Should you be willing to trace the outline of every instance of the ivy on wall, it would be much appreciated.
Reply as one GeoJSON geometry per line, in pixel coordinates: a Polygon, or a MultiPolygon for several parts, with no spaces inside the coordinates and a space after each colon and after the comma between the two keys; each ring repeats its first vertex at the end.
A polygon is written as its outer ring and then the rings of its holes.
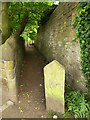
{"type": "Polygon", "coordinates": [[[75,13],[74,17],[75,17],[73,25],[75,28],[76,30],[77,28],[76,34],[76,38],[74,39],[75,41],[78,37],[79,39],[81,50],[81,55],[82,61],[81,60],[82,69],[83,73],[84,71],[85,78],[85,82],[87,87],[89,87],[90,73],[90,2],[79,2],[78,15],[77,17],[75,13]]]}

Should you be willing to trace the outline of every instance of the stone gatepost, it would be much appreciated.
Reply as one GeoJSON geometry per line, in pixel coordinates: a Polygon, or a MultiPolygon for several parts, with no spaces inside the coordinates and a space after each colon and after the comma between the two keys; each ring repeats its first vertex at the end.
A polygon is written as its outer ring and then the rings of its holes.
{"type": "Polygon", "coordinates": [[[64,109],[64,94],[65,78],[65,69],[60,63],[55,60],[53,61],[44,67],[44,78],[45,90],[46,104],[46,108],[47,110],[51,110],[56,112],[60,112],[60,113],[64,114],[65,110],[64,109]]]}

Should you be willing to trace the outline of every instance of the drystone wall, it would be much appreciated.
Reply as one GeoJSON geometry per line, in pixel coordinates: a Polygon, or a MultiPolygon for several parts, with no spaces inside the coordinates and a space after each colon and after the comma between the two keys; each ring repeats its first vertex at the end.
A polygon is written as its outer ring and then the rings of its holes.
{"type": "Polygon", "coordinates": [[[22,66],[23,59],[24,53],[24,40],[21,38],[10,37],[5,43],[0,46],[0,51],[1,49],[2,55],[0,61],[0,81],[3,81],[1,82],[0,83],[1,85],[2,83],[2,103],[0,103],[1,104],[3,104],[9,100],[9,99],[14,102],[17,102],[18,85],[18,81],[20,73],[22,66]]]}
{"type": "Polygon", "coordinates": [[[35,45],[41,53],[45,56],[48,61],[56,60],[65,67],[66,73],[66,81],[74,88],[78,90],[79,89],[81,89],[83,91],[87,91],[87,89],[84,84],[83,82],[84,78],[84,76],[82,72],[81,62],[80,53],[80,46],[78,41],[76,42],[71,42],[76,35],[76,31],[75,29],[71,27],[73,16],[76,12],[77,15],[78,5],[78,3],[71,2],[67,2],[63,3],[63,1],[55,10],[50,17],[50,19],[43,25],[38,29],[38,32],[37,37],[35,41],[35,45]]]}

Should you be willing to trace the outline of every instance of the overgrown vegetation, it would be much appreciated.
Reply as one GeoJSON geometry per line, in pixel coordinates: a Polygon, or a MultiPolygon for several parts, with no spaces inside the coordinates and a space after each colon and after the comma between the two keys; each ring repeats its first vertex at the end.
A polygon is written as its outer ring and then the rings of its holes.
{"type": "Polygon", "coordinates": [[[76,18],[72,21],[74,21],[73,27],[74,25],[77,30],[76,33],[76,38],[74,39],[75,41],[78,37],[79,39],[81,50],[81,54],[82,62],[81,60],[82,69],[84,73],[86,79],[85,80],[86,85],[89,89],[90,72],[90,2],[79,2],[78,15],[78,17],[75,13],[74,17],[76,18]]]}
{"type": "Polygon", "coordinates": [[[71,88],[72,87],[66,84],[66,88],[65,99],[65,113],[66,114],[62,115],[59,113],[54,112],[50,112],[49,117],[53,118],[54,114],[55,115],[59,118],[89,118],[90,105],[89,107],[90,102],[87,100],[87,93],[82,93],[78,90],[79,91],[75,91],[71,88]]]}
{"type": "Polygon", "coordinates": [[[42,25],[46,23],[44,22],[47,22],[49,19],[51,15],[58,5],[52,5],[52,9],[48,9],[47,11],[44,11],[44,15],[42,16],[41,17],[41,22],[40,20],[39,25],[42,24],[42,25]]]}
{"type": "Polygon", "coordinates": [[[9,11],[10,27],[10,32],[11,34],[16,31],[16,28],[17,30],[20,26],[21,20],[22,22],[23,17],[26,13],[28,10],[29,16],[28,21],[23,33],[21,36],[26,40],[34,40],[37,34],[37,30],[39,26],[42,23],[40,22],[42,18],[43,19],[45,15],[45,13],[50,13],[48,12],[53,11],[54,5],[54,3],[52,2],[11,2],[9,6],[9,11]]]}
{"type": "Polygon", "coordinates": [[[66,95],[67,109],[68,111],[72,111],[74,113],[74,117],[77,118],[89,118],[89,110],[90,110],[88,101],[86,100],[85,99],[85,95],[87,95],[87,93],[82,93],[81,95],[80,91],[72,91],[67,95],[66,95]]]}

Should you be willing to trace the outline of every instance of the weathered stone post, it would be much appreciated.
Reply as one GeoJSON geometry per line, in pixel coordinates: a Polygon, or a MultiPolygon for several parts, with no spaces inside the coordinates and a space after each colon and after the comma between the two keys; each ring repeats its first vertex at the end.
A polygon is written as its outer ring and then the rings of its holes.
{"type": "Polygon", "coordinates": [[[65,78],[65,69],[60,63],[55,60],[53,61],[44,67],[44,78],[45,90],[46,104],[46,108],[47,110],[51,110],[56,112],[60,112],[60,113],[64,114],[64,94],[65,78]]]}

